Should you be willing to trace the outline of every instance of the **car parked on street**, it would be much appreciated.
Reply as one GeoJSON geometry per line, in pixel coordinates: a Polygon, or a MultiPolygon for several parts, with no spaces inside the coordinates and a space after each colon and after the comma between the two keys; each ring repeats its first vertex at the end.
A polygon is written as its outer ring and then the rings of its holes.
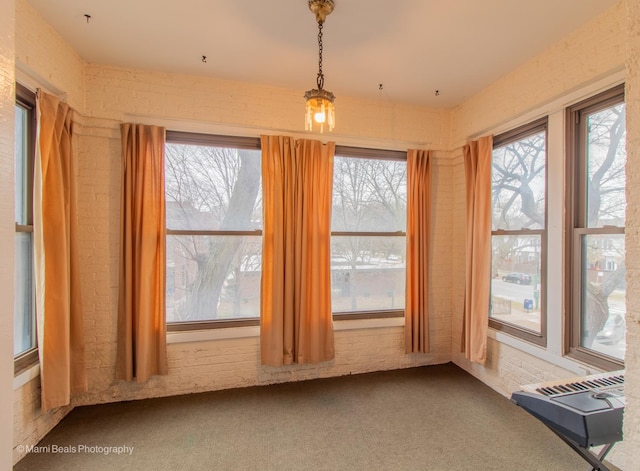
{"type": "Polygon", "coordinates": [[[502,280],[506,282],[513,283],[521,285],[527,285],[531,284],[532,280],[531,276],[527,274],[514,272],[506,275],[502,277],[502,280]]]}

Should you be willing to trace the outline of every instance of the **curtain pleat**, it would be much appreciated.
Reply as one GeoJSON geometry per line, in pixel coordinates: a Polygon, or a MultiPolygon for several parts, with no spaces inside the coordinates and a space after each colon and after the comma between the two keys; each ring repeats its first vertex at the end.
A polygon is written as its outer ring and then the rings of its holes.
{"type": "Polygon", "coordinates": [[[487,338],[491,272],[491,188],[492,136],[486,136],[464,146],[464,157],[466,188],[466,259],[465,282],[465,299],[461,346],[467,360],[482,364],[486,361],[487,338]]]}
{"type": "Polygon", "coordinates": [[[261,290],[261,360],[263,364],[277,366],[295,363],[320,363],[334,358],[334,341],[331,305],[330,240],[332,181],[335,144],[277,136],[261,136],[264,226],[263,235],[263,266],[261,290]]]}
{"type": "Polygon", "coordinates": [[[117,378],[129,381],[145,382],[150,376],[167,374],[165,310],[166,231],[165,220],[164,155],[165,131],[162,127],[123,123],[121,127],[122,147],[122,168],[120,254],[118,321],[117,378]]]}
{"type": "Polygon", "coordinates": [[[79,272],[76,189],[76,180],[72,148],[73,124],[73,110],[54,96],[38,91],[37,96],[37,129],[36,160],[34,172],[34,265],[36,292],[37,329],[40,369],[42,407],[43,411],[70,404],[71,394],[87,391],[84,344],[83,319],[79,272]]]}
{"type": "Polygon", "coordinates": [[[410,149],[407,154],[407,205],[406,268],[405,323],[405,353],[429,353],[429,311],[428,282],[431,221],[431,185],[432,151],[410,149]]]}

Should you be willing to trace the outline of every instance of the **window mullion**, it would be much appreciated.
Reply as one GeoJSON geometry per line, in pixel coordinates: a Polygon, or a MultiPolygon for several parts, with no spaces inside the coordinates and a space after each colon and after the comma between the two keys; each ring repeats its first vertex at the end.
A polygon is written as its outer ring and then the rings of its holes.
{"type": "Polygon", "coordinates": [[[402,237],[406,236],[406,232],[402,231],[397,231],[389,232],[385,231],[379,232],[369,232],[347,231],[332,231],[330,236],[341,237],[348,237],[352,236],[357,237],[402,237]]]}
{"type": "Polygon", "coordinates": [[[258,229],[256,230],[243,231],[237,230],[187,230],[167,229],[166,231],[167,235],[182,235],[205,236],[261,236],[263,233],[263,231],[258,229]]]}
{"type": "Polygon", "coordinates": [[[547,231],[544,229],[532,229],[510,230],[502,230],[501,229],[492,231],[492,235],[500,236],[517,235],[544,235],[547,231]]]}

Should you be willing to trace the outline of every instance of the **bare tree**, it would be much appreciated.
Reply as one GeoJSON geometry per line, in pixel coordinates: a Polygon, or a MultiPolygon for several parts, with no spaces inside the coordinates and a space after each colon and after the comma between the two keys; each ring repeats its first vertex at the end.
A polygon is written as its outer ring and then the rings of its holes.
{"type": "MultiPolygon", "coordinates": [[[[365,232],[390,232],[404,229],[406,217],[406,163],[401,161],[337,157],[334,161],[334,176],[332,226],[332,231],[365,232]]],[[[371,238],[356,236],[335,239],[332,244],[332,254],[340,257],[347,265],[347,270],[340,272],[343,295],[349,295],[351,299],[351,310],[357,310],[358,293],[351,289],[352,281],[358,278],[358,267],[369,263],[372,259],[390,256],[404,252],[401,248],[398,239],[385,237],[371,238]]]]}
{"type": "MultiPolygon", "coordinates": [[[[173,212],[172,218],[167,217],[169,228],[195,231],[202,230],[248,230],[254,218],[260,183],[260,158],[252,151],[220,148],[173,145],[167,147],[166,183],[168,203],[173,212]]],[[[186,266],[195,266],[195,273],[188,272],[194,280],[188,280],[184,297],[176,308],[176,317],[182,320],[218,319],[218,308],[225,283],[236,284],[241,273],[231,268],[241,265],[244,258],[251,256],[249,244],[245,244],[241,236],[214,236],[193,235],[179,237],[179,251],[186,266]]]]}
{"type": "Polygon", "coordinates": [[[494,151],[492,179],[492,194],[494,213],[494,228],[509,229],[537,228],[544,227],[544,218],[545,198],[544,187],[546,156],[545,138],[543,133],[538,133],[527,138],[516,141],[494,151]]]}
{"type": "Polygon", "coordinates": [[[618,224],[624,220],[625,204],[625,168],[626,156],[624,144],[625,130],[625,108],[621,106],[616,106],[590,116],[588,129],[590,150],[589,155],[588,198],[588,227],[600,227],[606,224],[618,224]]]}
{"type": "MultiPolygon", "coordinates": [[[[544,133],[539,133],[506,145],[494,151],[492,181],[493,229],[518,230],[544,227],[545,167],[546,154],[544,133]]],[[[626,156],[624,147],[625,133],[625,105],[619,105],[588,115],[588,138],[586,210],[586,227],[593,228],[608,226],[624,226],[625,198],[625,168],[626,156]]],[[[607,252],[617,251],[615,269],[605,276],[586,281],[586,302],[583,308],[583,345],[590,348],[597,334],[603,327],[609,315],[609,295],[623,285],[625,275],[624,248],[619,243],[617,247],[608,247],[607,252]]],[[[516,240],[523,237],[506,237],[496,248],[500,260],[508,260],[518,251],[526,247],[516,240]]],[[[606,251],[598,247],[587,247],[589,257],[597,259],[606,251]]],[[[596,260],[593,269],[601,262],[596,260]]],[[[582,262],[588,265],[588,259],[582,262]]]]}
{"type": "MultiPolygon", "coordinates": [[[[493,151],[492,164],[492,205],[493,209],[492,222],[493,230],[515,231],[493,239],[493,277],[499,277],[500,271],[509,271],[524,272],[532,277],[533,290],[531,294],[535,301],[535,310],[539,308],[539,301],[540,238],[539,234],[527,234],[527,229],[543,229],[545,225],[546,149],[545,132],[538,132],[498,147],[493,151]]],[[[500,295],[500,288],[496,288],[494,295],[500,295]]]]}
{"type": "MultiPolygon", "coordinates": [[[[625,137],[625,105],[618,105],[590,115],[588,123],[589,148],[588,157],[587,204],[587,227],[602,227],[608,225],[625,226],[625,173],[626,153],[624,145],[625,137]]],[[[614,271],[600,281],[586,281],[586,305],[583,309],[583,321],[582,344],[589,349],[598,334],[602,329],[610,314],[609,297],[616,289],[624,286],[626,267],[623,247],[617,247],[619,261],[614,271]]],[[[597,256],[602,250],[588,248],[597,256]]]]}

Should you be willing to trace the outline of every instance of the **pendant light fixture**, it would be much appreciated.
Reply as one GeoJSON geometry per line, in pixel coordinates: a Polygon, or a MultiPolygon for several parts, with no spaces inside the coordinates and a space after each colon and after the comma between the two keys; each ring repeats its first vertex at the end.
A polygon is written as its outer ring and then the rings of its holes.
{"type": "Polygon", "coordinates": [[[322,69],[323,49],[322,37],[323,35],[323,25],[327,16],[334,10],[334,0],[308,0],[309,9],[315,14],[318,25],[319,67],[317,78],[317,89],[312,89],[305,92],[306,105],[305,124],[306,131],[312,131],[319,128],[320,133],[324,133],[325,125],[329,132],[333,130],[335,123],[335,112],[334,103],[335,97],[332,92],[323,89],[324,83],[324,77],[322,69]]]}

